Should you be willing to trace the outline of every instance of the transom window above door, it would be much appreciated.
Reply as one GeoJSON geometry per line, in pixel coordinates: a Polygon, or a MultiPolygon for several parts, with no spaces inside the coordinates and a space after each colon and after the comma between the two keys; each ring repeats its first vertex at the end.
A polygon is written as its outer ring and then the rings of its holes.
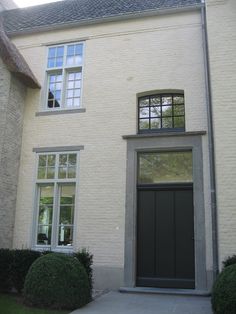
{"type": "Polygon", "coordinates": [[[145,96],[138,98],[138,131],[141,133],[147,132],[170,131],[183,131],[185,128],[185,114],[184,95],[179,93],[170,93],[168,94],[158,94],[145,96]]]}
{"type": "Polygon", "coordinates": [[[155,184],[178,183],[193,183],[193,176],[192,151],[164,151],[162,152],[140,152],[138,155],[138,184],[155,184]]]}
{"type": "Polygon", "coordinates": [[[47,67],[47,86],[46,109],[51,111],[55,110],[80,108],[81,106],[82,73],[83,61],[83,43],[72,43],[70,44],[54,46],[48,48],[47,67]]]}

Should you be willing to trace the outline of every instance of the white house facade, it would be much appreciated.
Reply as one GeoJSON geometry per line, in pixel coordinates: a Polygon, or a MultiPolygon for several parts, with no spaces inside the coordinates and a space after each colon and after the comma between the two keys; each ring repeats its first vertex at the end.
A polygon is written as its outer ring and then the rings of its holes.
{"type": "Polygon", "coordinates": [[[42,89],[27,88],[24,109],[22,139],[14,223],[11,246],[15,248],[31,248],[37,250],[51,250],[69,253],[85,247],[94,255],[94,267],[95,285],[97,289],[120,289],[127,291],[148,287],[152,289],[183,289],[198,294],[208,294],[216,274],[226,256],[234,253],[234,244],[236,239],[235,220],[235,178],[233,164],[235,160],[235,133],[234,120],[236,112],[232,105],[236,95],[232,90],[236,73],[234,57],[236,39],[232,30],[235,26],[235,1],[209,1],[209,5],[197,0],[173,1],[111,1],[110,6],[105,2],[88,1],[84,4],[78,0],[70,0],[30,8],[6,11],[2,13],[5,31],[26,61],[42,89]],[[224,35],[219,31],[219,21],[226,16],[228,20],[224,35]],[[222,113],[222,99],[226,100],[229,109],[222,113]],[[226,82],[222,72],[228,65],[228,78],[226,82]],[[225,60],[223,56],[231,53],[232,57],[225,60]],[[219,45],[226,35],[225,45],[219,45]],[[231,120],[225,133],[226,122],[231,120]]]}

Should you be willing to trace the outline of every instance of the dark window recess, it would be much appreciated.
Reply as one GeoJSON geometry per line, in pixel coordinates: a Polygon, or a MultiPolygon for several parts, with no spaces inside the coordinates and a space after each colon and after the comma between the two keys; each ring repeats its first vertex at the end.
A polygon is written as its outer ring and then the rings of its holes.
{"type": "Polygon", "coordinates": [[[184,95],[182,94],[158,94],[154,95],[151,95],[138,98],[138,129],[140,133],[150,132],[165,131],[183,131],[185,128],[185,118],[184,95]]]}

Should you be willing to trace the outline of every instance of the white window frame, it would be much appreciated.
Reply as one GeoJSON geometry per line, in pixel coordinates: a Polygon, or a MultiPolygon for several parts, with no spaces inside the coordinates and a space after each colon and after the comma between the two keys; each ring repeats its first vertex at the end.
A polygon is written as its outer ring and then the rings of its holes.
{"type": "Polygon", "coordinates": [[[48,152],[37,153],[36,161],[35,176],[35,186],[34,209],[34,213],[32,233],[32,248],[36,250],[43,251],[51,250],[57,252],[71,252],[74,250],[76,239],[75,240],[77,215],[78,207],[79,173],[79,151],[72,151],[50,152],[46,151],[48,152]],[[59,225],[59,218],[60,208],[58,203],[60,194],[60,187],[63,185],[75,185],[75,203],[74,207],[73,228],[73,241],[71,246],[62,246],[58,245],[59,225]],[[54,199],[53,206],[52,222],[51,241],[51,245],[43,245],[37,244],[38,232],[39,206],[40,186],[53,185],[54,189],[53,198],[54,199]],[[66,178],[60,179],[58,178],[59,166],[59,156],[63,154],[76,154],[76,174],[75,178],[66,178]],[[39,157],[42,155],[56,155],[55,170],[55,175],[54,179],[38,179],[38,173],[39,157]]]}
{"type": "Polygon", "coordinates": [[[79,109],[83,108],[82,102],[83,88],[83,78],[84,62],[85,42],[83,41],[80,41],[76,42],[60,43],[53,45],[51,45],[47,47],[47,54],[45,68],[46,75],[45,79],[44,90],[45,90],[43,100],[43,111],[47,112],[60,111],[65,111],[79,109]],[[67,74],[71,72],[75,72],[76,71],[81,72],[81,77],[80,100],[80,104],[79,106],[75,106],[67,107],[66,104],[66,84],[67,74]],[[61,106],[59,107],[48,108],[48,94],[49,80],[50,74],[54,74],[59,72],[61,71],[62,78],[61,101],[61,106]],[[81,44],[82,46],[82,61],[81,65],[75,65],[67,66],[66,63],[67,52],[68,46],[72,45],[76,45],[77,44],[81,44]],[[49,50],[51,48],[61,47],[62,46],[64,47],[63,64],[61,67],[53,67],[49,68],[48,66],[49,50]]]}

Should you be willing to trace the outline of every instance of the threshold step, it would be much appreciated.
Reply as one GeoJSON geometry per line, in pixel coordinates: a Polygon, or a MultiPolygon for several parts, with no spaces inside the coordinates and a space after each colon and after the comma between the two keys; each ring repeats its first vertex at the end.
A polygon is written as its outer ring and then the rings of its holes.
{"type": "Polygon", "coordinates": [[[144,287],[132,287],[134,288],[128,287],[122,287],[118,290],[122,293],[140,293],[159,294],[176,295],[180,295],[199,296],[205,296],[207,297],[211,295],[211,292],[206,290],[183,289],[160,288],[144,287]]]}

